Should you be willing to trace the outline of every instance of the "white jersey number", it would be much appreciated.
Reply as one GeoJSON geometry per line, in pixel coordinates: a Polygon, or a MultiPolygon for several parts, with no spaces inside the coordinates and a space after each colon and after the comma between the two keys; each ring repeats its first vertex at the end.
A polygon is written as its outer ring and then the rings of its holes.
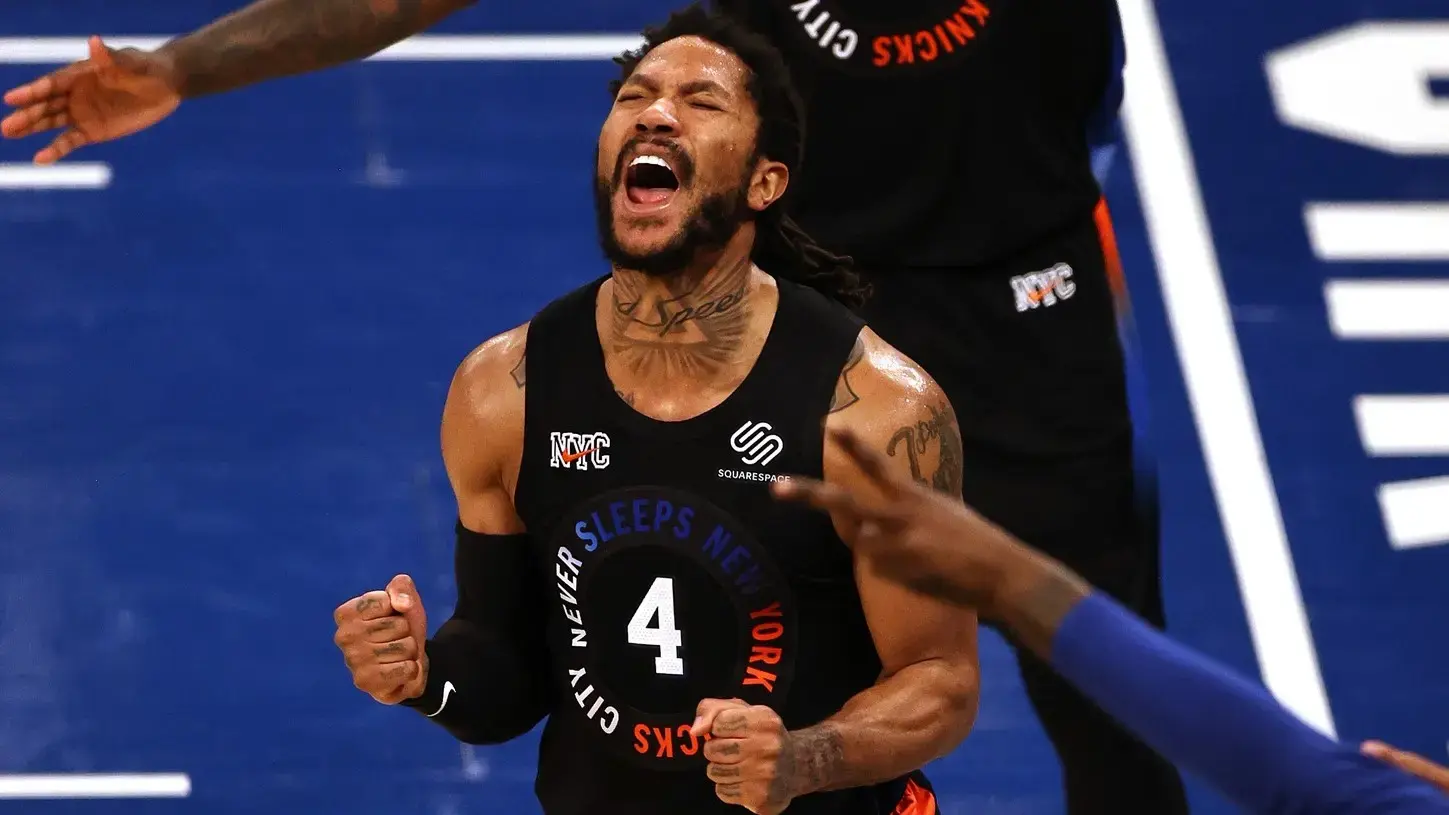
{"type": "Polygon", "coordinates": [[[684,676],[684,663],[678,652],[682,644],[682,632],[676,627],[673,582],[672,578],[658,577],[654,581],[634,613],[627,627],[627,639],[630,644],[658,648],[659,654],[655,659],[655,669],[658,674],[684,676]],[[657,614],[657,626],[650,626],[657,614]]]}

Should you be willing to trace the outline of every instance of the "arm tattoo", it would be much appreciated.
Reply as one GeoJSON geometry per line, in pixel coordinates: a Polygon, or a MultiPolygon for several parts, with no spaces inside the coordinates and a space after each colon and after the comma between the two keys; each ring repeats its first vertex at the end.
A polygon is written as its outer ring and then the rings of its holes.
{"type": "Polygon", "coordinates": [[[671,292],[671,299],[646,302],[624,281],[616,277],[613,293],[613,321],[610,331],[612,349],[635,375],[664,377],[712,375],[725,367],[744,346],[750,320],[746,300],[751,268],[748,258],[703,283],[692,281],[671,292]]]}
{"type": "Polygon", "coordinates": [[[943,493],[959,495],[961,491],[962,444],[958,428],[949,406],[943,403],[939,407],[928,406],[929,418],[897,429],[887,444],[886,452],[891,458],[903,453],[907,458],[913,480],[943,493]],[[928,479],[921,469],[920,456],[928,451],[931,441],[940,441],[939,465],[928,479]]]}
{"type": "Polygon", "coordinates": [[[854,369],[864,359],[864,342],[862,338],[857,337],[838,379],[828,413],[835,413],[845,409],[859,401],[859,397],[854,391],[850,382],[850,375],[854,369]]]}
{"type": "Polygon", "coordinates": [[[816,791],[840,787],[839,776],[845,763],[844,739],[831,724],[821,724],[791,733],[790,749],[782,752],[776,776],[771,789],[772,797],[781,800],[802,790],[816,791]]]}
{"type": "Polygon", "coordinates": [[[259,0],[191,34],[166,44],[162,49],[174,59],[184,98],[222,92],[265,80],[322,69],[368,56],[427,28],[473,0],[259,0]]]}
{"type": "Polygon", "coordinates": [[[526,385],[526,350],[524,354],[519,361],[512,369],[510,373],[518,389],[524,389],[526,385]]]}
{"type": "Polygon", "coordinates": [[[390,643],[374,648],[374,655],[380,658],[385,656],[401,654],[406,649],[406,644],[403,640],[390,643]]]}

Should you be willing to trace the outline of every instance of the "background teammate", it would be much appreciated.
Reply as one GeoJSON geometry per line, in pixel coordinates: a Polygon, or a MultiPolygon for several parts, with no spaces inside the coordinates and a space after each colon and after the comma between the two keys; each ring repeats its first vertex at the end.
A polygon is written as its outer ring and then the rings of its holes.
{"type": "MultiPolygon", "coordinates": [[[[828,248],[853,256],[874,290],[864,316],[876,332],[935,376],[962,419],[965,499],[984,515],[1061,559],[1156,626],[1163,622],[1155,518],[1143,517],[1111,280],[1119,270],[1089,147],[1110,135],[1120,95],[1121,37],[1113,0],[1081,0],[1050,7],[1013,0],[810,0],[717,0],[783,51],[807,104],[812,159],[795,176],[789,206],[802,226],[828,248]]],[[[469,0],[262,0],[151,53],[107,50],[93,39],[89,59],[5,96],[18,110],[2,127],[8,137],[61,127],[64,132],[36,158],[52,162],[81,146],[135,132],[171,114],[181,100],[363,58],[470,4],[469,0]]],[[[1138,811],[1174,815],[1187,807],[1174,770],[1115,725],[1029,653],[1019,653],[1024,686],[1063,763],[1068,809],[1077,815],[1138,811]]]]}
{"type": "Polygon", "coordinates": [[[599,142],[595,188],[601,242],[614,271],[548,304],[531,322],[486,341],[461,364],[450,389],[442,424],[443,456],[458,503],[459,612],[430,641],[416,588],[406,576],[339,606],[337,638],[358,686],[383,702],[405,702],[465,740],[502,741],[547,716],[535,789],[548,815],[739,812],[803,815],[928,815],[937,809],[921,767],[955,748],[972,729],[978,701],[975,613],[878,577],[871,557],[854,557],[841,539],[852,523],[772,500],[769,483],[792,472],[849,485],[864,476],[824,438],[824,427],[851,429],[880,449],[895,470],[958,500],[962,466],[958,426],[944,394],[920,368],[875,336],[842,303],[858,304],[863,294],[851,269],[808,239],[778,206],[801,159],[800,109],[777,51],[735,22],[696,7],[676,15],[627,58],[599,142]]]}
{"type": "Polygon", "coordinates": [[[1302,723],[1259,687],[1158,633],[1059,562],[1033,550],[955,501],[944,501],[893,473],[887,460],[848,431],[833,439],[868,477],[869,486],[835,485],[808,479],[785,481],[774,488],[779,497],[807,501],[838,518],[851,518],[849,541],[857,555],[868,554],[882,572],[916,589],[972,608],[1000,623],[1025,646],[1164,755],[1209,782],[1246,811],[1266,815],[1365,815],[1372,813],[1431,815],[1449,812],[1449,770],[1414,755],[1372,742],[1359,749],[1332,741],[1302,723]]]}

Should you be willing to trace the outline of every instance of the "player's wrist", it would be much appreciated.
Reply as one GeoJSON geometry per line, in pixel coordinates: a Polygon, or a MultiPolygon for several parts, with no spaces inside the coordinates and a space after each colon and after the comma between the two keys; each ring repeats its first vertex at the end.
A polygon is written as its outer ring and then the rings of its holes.
{"type": "Polygon", "coordinates": [[[189,72],[186,66],[186,52],[184,48],[184,37],[167,43],[147,53],[151,67],[150,73],[164,82],[181,101],[189,98],[187,88],[189,72]]]}
{"type": "Polygon", "coordinates": [[[1062,621],[1070,611],[1092,591],[1090,585],[1063,567],[1060,563],[1019,546],[1004,559],[999,583],[988,609],[982,609],[986,616],[1001,622],[1020,644],[1043,659],[1049,659],[1053,641],[1062,621]]]}
{"type": "Polygon", "coordinates": [[[787,754],[780,765],[789,767],[790,771],[785,781],[785,792],[790,800],[831,789],[834,780],[836,751],[821,749],[823,743],[837,744],[839,738],[833,729],[827,730],[824,724],[787,732],[782,750],[787,754]]]}

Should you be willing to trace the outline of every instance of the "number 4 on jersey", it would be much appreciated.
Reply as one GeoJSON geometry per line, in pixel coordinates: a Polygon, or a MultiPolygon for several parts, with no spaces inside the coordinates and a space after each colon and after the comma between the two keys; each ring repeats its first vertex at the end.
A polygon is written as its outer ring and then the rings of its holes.
{"type": "Polygon", "coordinates": [[[682,632],[676,627],[673,586],[673,579],[665,577],[659,577],[654,580],[628,624],[627,637],[630,644],[659,648],[659,655],[655,659],[656,674],[684,676],[684,663],[678,652],[682,644],[682,632]],[[650,626],[657,613],[658,626],[650,626]]]}

